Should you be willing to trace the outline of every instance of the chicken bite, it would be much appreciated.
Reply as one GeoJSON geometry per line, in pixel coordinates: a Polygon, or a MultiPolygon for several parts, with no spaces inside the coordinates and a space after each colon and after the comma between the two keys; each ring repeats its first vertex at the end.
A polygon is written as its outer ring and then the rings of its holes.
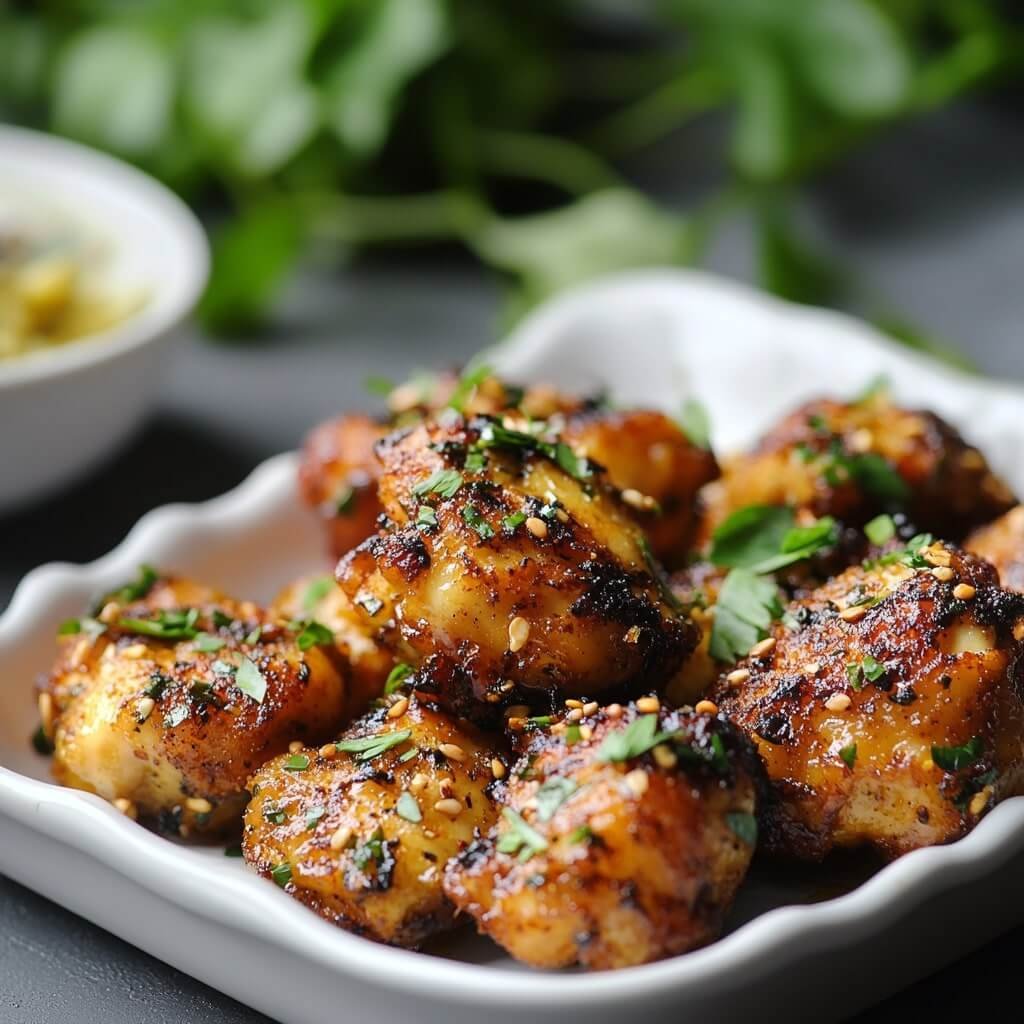
{"type": "Polygon", "coordinates": [[[199,584],[153,575],[107,600],[95,618],[77,619],[62,626],[58,662],[40,690],[44,727],[54,745],[53,775],[63,784],[95,793],[165,833],[215,838],[237,830],[247,798],[244,785],[253,769],[300,737],[314,742],[335,734],[343,719],[347,686],[332,649],[320,645],[321,638],[291,630],[252,603],[235,601],[199,584]]]}
{"type": "Polygon", "coordinates": [[[1002,586],[1017,592],[1024,592],[1024,506],[1018,505],[998,519],[976,530],[969,535],[964,544],[965,549],[989,562],[997,569],[1002,586]]]}
{"type": "Polygon", "coordinates": [[[386,469],[380,481],[380,496],[393,527],[361,545],[338,565],[338,582],[384,642],[417,669],[416,688],[435,694],[460,712],[477,714],[524,701],[548,706],[562,696],[621,693],[657,687],[674,673],[696,643],[696,629],[678,610],[637,528],[599,471],[562,443],[511,430],[488,418],[465,421],[457,417],[423,425],[388,439],[379,450],[386,469]]]}
{"type": "Polygon", "coordinates": [[[599,712],[584,707],[577,723],[563,722],[533,733],[502,794],[503,817],[493,830],[448,864],[443,885],[454,905],[475,919],[477,927],[519,960],[538,967],[615,968],[644,963],[688,951],[714,940],[750,862],[756,840],[755,807],[760,767],[750,744],[729,723],[709,715],[645,710],[659,706],[655,698],[644,698],[625,709],[616,705],[599,712]]]}
{"type": "Polygon", "coordinates": [[[993,473],[979,450],[967,444],[954,428],[931,412],[906,410],[893,404],[883,392],[853,403],[822,399],[807,403],[786,417],[762,439],[754,451],[725,461],[721,478],[703,490],[706,511],[701,540],[706,543],[715,528],[736,510],[749,505],[788,505],[817,518],[828,514],[847,526],[860,526],[880,512],[902,510],[917,527],[959,541],[971,528],[1007,511],[1015,501],[1006,484],[993,473]]]}
{"type": "Polygon", "coordinates": [[[905,547],[894,547],[867,568],[853,567],[804,598],[790,604],[782,621],[713,687],[712,701],[758,745],[772,785],[772,797],[763,805],[763,842],[768,850],[804,859],[819,860],[836,847],[870,846],[890,858],[923,846],[953,841],[968,832],[994,803],[1022,790],[1024,757],[1024,705],[1021,698],[1024,597],[1001,589],[990,565],[953,547],[921,536],[905,547]]]}
{"type": "Polygon", "coordinates": [[[252,799],[246,813],[242,846],[246,861],[327,920],[385,943],[413,947],[453,924],[453,910],[442,892],[442,872],[446,861],[494,824],[499,811],[491,796],[494,780],[504,775],[507,756],[498,749],[499,741],[485,738],[467,724],[421,702],[412,695],[394,695],[387,704],[353,724],[336,743],[283,755],[257,770],[251,781],[252,799]]]}

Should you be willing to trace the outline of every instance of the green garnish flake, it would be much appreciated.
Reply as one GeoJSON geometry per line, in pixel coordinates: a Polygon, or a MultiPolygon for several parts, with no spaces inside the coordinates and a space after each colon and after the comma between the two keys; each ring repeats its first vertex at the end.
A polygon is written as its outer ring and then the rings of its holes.
{"type": "Polygon", "coordinates": [[[252,646],[258,643],[261,636],[262,630],[262,626],[258,626],[251,630],[244,639],[244,643],[249,646],[252,646]]]}
{"type": "Polygon", "coordinates": [[[586,824],[576,827],[569,836],[569,842],[574,845],[592,841],[596,835],[593,830],[589,825],[586,824]]]}
{"type": "Polygon", "coordinates": [[[857,753],[857,743],[850,743],[842,748],[839,752],[840,757],[851,770],[855,764],[857,753]]]}
{"type": "Polygon", "coordinates": [[[199,616],[199,610],[195,608],[159,611],[151,618],[123,618],[118,620],[116,625],[125,631],[161,639],[194,639],[198,633],[195,626],[199,616]]]}
{"type": "Polygon", "coordinates": [[[355,510],[358,496],[358,492],[356,488],[350,484],[346,484],[341,489],[335,498],[334,505],[336,515],[343,517],[351,516],[355,510]]]}
{"type": "Polygon", "coordinates": [[[415,524],[420,530],[432,529],[438,527],[438,522],[435,510],[430,505],[419,505],[415,524]]]}
{"type": "Polygon", "coordinates": [[[894,538],[896,534],[896,526],[892,517],[886,514],[882,514],[869,521],[864,527],[864,532],[869,541],[876,546],[883,545],[894,538]]]}
{"type": "Polygon", "coordinates": [[[453,498],[465,482],[459,471],[448,469],[438,469],[426,479],[413,487],[412,494],[416,497],[421,497],[435,492],[441,497],[447,499],[453,498]]]}
{"type": "Polygon", "coordinates": [[[272,880],[281,888],[285,888],[292,880],[292,870],[290,864],[286,862],[276,865],[270,872],[272,880]]]}
{"type": "Polygon", "coordinates": [[[332,576],[322,576],[311,581],[305,591],[302,602],[304,609],[308,612],[312,613],[321,600],[334,588],[335,582],[332,576]]]}
{"type": "Polygon", "coordinates": [[[756,846],[758,834],[758,828],[757,821],[753,814],[745,812],[728,812],[725,817],[727,826],[743,842],[752,847],[756,846]]]}
{"type": "Polygon", "coordinates": [[[208,653],[214,652],[219,650],[225,646],[226,641],[222,638],[210,633],[200,632],[196,635],[194,643],[197,651],[208,653]]]}
{"type": "Polygon", "coordinates": [[[509,828],[502,834],[497,845],[497,851],[511,855],[518,855],[519,862],[526,862],[534,855],[545,851],[548,847],[548,842],[526,822],[520,814],[507,806],[503,811],[503,816],[509,824],[509,828]]]}
{"type": "Polygon", "coordinates": [[[302,771],[308,769],[310,763],[310,759],[306,754],[296,753],[290,755],[285,761],[283,766],[286,771],[302,771]]]}
{"type": "Polygon", "coordinates": [[[416,757],[420,752],[418,747],[414,746],[402,753],[399,757],[399,763],[405,763],[416,757]]]}
{"type": "Polygon", "coordinates": [[[832,517],[824,517],[807,526],[796,526],[794,509],[784,506],[753,506],[741,508],[731,515],[714,531],[709,559],[713,563],[722,567],[747,569],[758,574],[769,573],[809,557],[835,544],[838,538],[838,528],[832,517]]]}
{"type": "Polygon", "coordinates": [[[306,651],[315,646],[330,646],[334,641],[334,634],[329,628],[315,620],[311,619],[304,622],[292,623],[292,629],[301,626],[301,631],[297,637],[297,645],[301,651],[306,651]]]}
{"type": "Polygon", "coordinates": [[[484,451],[474,448],[470,448],[467,452],[463,465],[464,472],[474,474],[480,473],[484,470],[486,462],[486,456],[484,451]]]}
{"type": "Polygon", "coordinates": [[[356,761],[363,762],[371,760],[406,741],[411,737],[411,729],[405,729],[398,731],[381,733],[370,736],[338,741],[336,745],[337,749],[351,754],[356,761]]]}
{"type": "Polygon", "coordinates": [[[353,859],[358,869],[363,870],[372,862],[379,866],[383,864],[385,857],[385,844],[383,831],[379,826],[369,838],[353,847],[353,859]]]}
{"type": "Polygon", "coordinates": [[[635,718],[624,730],[608,733],[597,752],[597,760],[607,763],[623,762],[641,756],[663,742],[675,738],[675,733],[658,732],[658,714],[646,714],[635,718]]]}
{"type": "Polygon", "coordinates": [[[578,784],[570,778],[555,777],[547,780],[536,791],[535,797],[537,804],[537,819],[543,822],[550,821],[557,811],[579,788],[578,784]]]}
{"type": "Polygon", "coordinates": [[[147,596],[160,577],[158,571],[148,564],[140,564],[138,571],[138,576],[136,580],[116,588],[105,596],[102,603],[112,600],[124,605],[141,600],[147,596]]]}
{"type": "Polygon", "coordinates": [[[963,745],[946,747],[934,745],[931,747],[932,761],[946,772],[956,772],[976,761],[981,755],[983,748],[983,742],[981,738],[976,736],[963,745]]]}
{"type": "Polygon", "coordinates": [[[852,688],[858,691],[863,688],[866,682],[876,682],[882,679],[887,673],[886,667],[870,655],[865,655],[861,661],[848,663],[846,669],[848,680],[852,688]]]}
{"type": "Polygon", "coordinates": [[[584,480],[592,476],[594,472],[592,465],[586,458],[577,455],[570,446],[560,441],[555,444],[554,453],[555,462],[568,474],[578,480],[584,480]]]}
{"type": "Polygon", "coordinates": [[[395,805],[396,813],[403,819],[412,823],[418,823],[422,821],[422,813],[418,803],[413,795],[407,791],[403,791],[395,805]]]}
{"type": "Polygon", "coordinates": [[[475,531],[482,540],[488,540],[494,537],[495,531],[490,525],[480,514],[475,505],[471,503],[462,507],[461,514],[464,521],[467,525],[475,531]]]}
{"type": "Polygon", "coordinates": [[[696,446],[705,450],[710,450],[710,436],[711,430],[710,417],[706,408],[699,400],[691,397],[685,400],[682,405],[678,422],[681,429],[691,443],[696,446]]]}
{"type": "Polygon", "coordinates": [[[245,694],[258,703],[262,705],[267,689],[267,681],[255,663],[250,658],[244,658],[235,673],[235,685],[245,694]]]}
{"type": "Polygon", "coordinates": [[[782,615],[783,610],[777,585],[770,577],[760,576],[745,568],[733,568],[725,578],[718,597],[710,642],[710,654],[717,660],[730,663],[745,655],[757,642],[765,637],[772,622],[782,615]]]}
{"type": "Polygon", "coordinates": [[[370,394],[382,397],[388,397],[395,387],[395,382],[381,375],[370,375],[364,379],[364,389],[370,394]]]}
{"type": "Polygon", "coordinates": [[[313,830],[318,822],[326,814],[326,808],[321,805],[317,805],[308,809],[306,813],[306,817],[305,821],[307,830],[313,830]]]}
{"type": "Polygon", "coordinates": [[[385,683],[384,691],[385,695],[390,695],[397,691],[413,673],[413,667],[406,663],[400,662],[393,667],[389,674],[385,683]]]}
{"type": "Polygon", "coordinates": [[[575,723],[571,723],[567,726],[565,735],[566,739],[566,744],[571,746],[578,742],[580,742],[582,738],[582,733],[579,725],[575,723]]]}
{"type": "Polygon", "coordinates": [[[106,631],[107,626],[93,617],[87,617],[68,619],[61,623],[58,629],[58,636],[72,635],[83,633],[87,635],[90,640],[94,641],[106,631]]]}
{"type": "Polygon", "coordinates": [[[508,448],[536,452],[553,461],[568,474],[578,480],[585,480],[593,476],[593,467],[587,459],[577,455],[570,446],[560,441],[554,443],[542,440],[535,435],[510,429],[497,422],[491,421],[484,426],[474,447],[478,451],[493,447],[508,448]]]}
{"type": "Polygon", "coordinates": [[[910,494],[908,485],[890,463],[879,454],[872,452],[843,457],[842,463],[849,471],[854,480],[868,493],[880,501],[897,504],[905,502],[910,494]]]}
{"type": "Polygon", "coordinates": [[[465,403],[472,395],[482,382],[495,373],[488,364],[478,364],[480,365],[467,367],[460,377],[447,404],[448,408],[452,408],[458,412],[463,412],[465,403]]]}
{"type": "Polygon", "coordinates": [[[527,517],[525,512],[519,511],[503,517],[502,522],[503,532],[512,533],[521,525],[526,521],[527,517]]]}
{"type": "Polygon", "coordinates": [[[174,681],[173,678],[158,672],[153,672],[149,678],[149,684],[143,689],[143,694],[155,700],[160,698],[168,686],[174,681]]]}
{"type": "Polygon", "coordinates": [[[288,819],[288,815],[285,809],[273,803],[265,803],[263,807],[263,816],[264,820],[271,824],[280,825],[284,824],[288,819]]]}

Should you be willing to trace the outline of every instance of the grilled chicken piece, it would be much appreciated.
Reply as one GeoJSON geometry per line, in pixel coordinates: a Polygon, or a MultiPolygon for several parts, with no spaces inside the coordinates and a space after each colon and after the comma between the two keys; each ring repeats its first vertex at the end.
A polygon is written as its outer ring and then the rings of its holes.
{"type": "Polygon", "coordinates": [[[722,478],[703,489],[706,512],[700,541],[706,542],[716,526],[738,509],[750,505],[789,505],[818,517],[829,514],[848,526],[858,527],[880,512],[902,509],[917,527],[959,541],[972,528],[1007,511],[1015,501],[1005,483],[993,474],[981,452],[967,444],[955,429],[931,412],[905,410],[894,405],[881,394],[852,404],[826,399],[810,402],[783,419],[752,452],[724,462],[722,478]]]}
{"type": "Polygon", "coordinates": [[[662,413],[644,410],[628,411],[596,411],[570,417],[561,436],[577,453],[604,466],[611,484],[619,489],[647,537],[655,557],[672,569],[680,564],[693,542],[696,528],[698,490],[718,475],[718,466],[713,454],[691,442],[676,423],[662,413]]]}
{"type": "Polygon", "coordinates": [[[106,601],[98,617],[64,625],[57,664],[40,691],[44,725],[54,744],[53,772],[60,783],[93,792],[167,833],[218,837],[237,830],[247,800],[245,785],[250,772],[300,737],[314,742],[334,735],[342,722],[346,697],[345,680],[331,648],[300,649],[296,634],[254,604],[235,601],[211,589],[184,580],[151,578],[106,601]]]}
{"type": "Polygon", "coordinates": [[[499,811],[490,794],[496,776],[503,775],[508,758],[466,724],[409,696],[394,696],[389,704],[355,722],[335,745],[283,755],[262,767],[251,779],[252,798],[246,814],[242,849],[247,861],[325,919],[383,942],[413,947],[453,924],[453,910],[441,890],[444,863],[494,824],[499,811]]]}
{"type": "Polygon", "coordinates": [[[374,641],[363,619],[332,576],[307,576],[287,586],[275,599],[269,609],[270,613],[286,621],[311,619],[330,630],[345,674],[347,685],[346,718],[354,718],[364,713],[371,701],[382,695],[386,681],[395,664],[394,654],[374,641]]]}
{"type": "Polygon", "coordinates": [[[444,889],[456,907],[472,916],[480,929],[518,959],[537,967],[556,968],[577,964],[596,969],[624,967],[681,953],[714,940],[750,862],[756,837],[755,796],[761,770],[750,744],[726,721],[703,714],[640,714],[635,705],[625,709],[615,706],[585,717],[572,737],[566,723],[536,731],[509,777],[503,797],[503,817],[490,833],[447,864],[444,889]]]}
{"type": "Polygon", "coordinates": [[[1024,747],[1024,705],[1022,701],[1024,598],[1000,588],[995,571],[986,563],[941,542],[892,551],[872,568],[853,567],[804,599],[791,603],[782,622],[716,685],[711,696],[723,713],[751,735],[765,762],[774,793],[763,812],[763,842],[773,852],[817,860],[836,847],[871,846],[887,857],[959,838],[997,801],[1022,790],[1024,747]]]}
{"type": "Polygon", "coordinates": [[[969,535],[964,545],[967,550],[991,563],[997,569],[1003,586],[1017,592],[1024,592],[1024,506],[1018,505],[1009,512],[993,522],[978,529],[969,535]]]}
{"type": "Polygon", "coordinates": [[[463,715],[522,701],[549,704],[560,696],[620,693],[654,688],[671,677],[696,643],[696,629],[676,610],[635,525],[599,472],[562,445],[514,432],[489,419],[424,424],[388,440],[379,450],[386,469],[380,481],[380,497],[394,527],[365,542],[338,565],[338,582],[386,644],[417,669],[416,687],[439,696],[463,715]]]}

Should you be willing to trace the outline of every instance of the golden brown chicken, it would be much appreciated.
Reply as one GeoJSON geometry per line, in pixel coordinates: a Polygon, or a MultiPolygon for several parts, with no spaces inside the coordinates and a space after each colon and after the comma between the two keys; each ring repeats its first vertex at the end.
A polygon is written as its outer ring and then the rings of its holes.
{"type": "Polygon", "coordinates": [[[308,576],[296,581],[280,592],[269,607],[270,613],[285,621],[299,621],[310,619],[326,627],[333,635],[333,643],[339,654],[347,685],[346,718],[350,719],[362,714],[373,699],[382,695],[388,677],[395,665],[395,655],[374,641],[366,622],[331,575],[308,576]]]}
{"type": "Polygon", "coordinates": [[[561,443],[510,430],[491,419],[448,419],[393,436],[378,450],[386,467],[378,491],[393,528],[366,542],[339,563],[338,582],[386,644],[417,669],[416,687],[435,694],[463,713],[531,700],[542,705],[563,696],[621,693],[656,687],[672,676],[697,641],[696,629],[678,611],[640,534],[600,472],[561,443]]]}
{"type": "Polygon", "coordinates": [[[970,534],[963,545],[967,550],[991,563],[997,569],[1002,585],[1011,590],[1024,593],[1024,506],[1019,505],[993,522],[981,527],[970,534]]]}
{"type": "Polygon", "coordinates": [[[499,810],[490,795],[495,779],[505,775],[507,758],[495,748],[498,741],[486,739],[465,724],[408,696],[395,696],[386,705],[352,725],[337,743],[284,755],[263,766],[253,777],[243,837],[243,852],[248,862],[329,921],[387,943],[413,947],[452,924],[453,912],[441,889],[444,863],[494,824],[499,810]]]}
{"type": "Polygon", "coordinates": [[[1021,698],[1024,625],[1024,598],[1001,589],[990,565],[953,547],[925,539],[891,550],[870,568],[853,567],[802,600],[790,604],[782,621],[716,684],[712,697],[722,711],[752,737],[766,764],[774,796],[763,808],[763,840],[769,851],[818,860],[835,847],[870,846],[891,858],[922,846],[952,841],[966,833],[995,802],[1020,791],[1024,778],[1024,705],[1021,698]]]}
{"type": "Polygon", "coordinates": [[[474,918],[478,927],[519,960],[540,967],[584,966],[601,970],[643,963],[691,950],[714,939],[751,860],[756,839],[755,798],[761,772],[754,750],[730,724],[706,714],[643,713],[658,702],[648,697],[627,708],[581,709],[578,722],[537,729],[507,781],[502,819],[491,832],[447,865],[444,890],[456,906],[474,918]]]}
{"type": "Polygon", "coordinates": [[[577,454],[597,462],[606,469],[609,482],[621,491],[623,500],[633,511],[648,540],[654,556],[671,569],[680,565],[694,541],[699,489],[719,475],[714,454],[690,441],[678,425],[662,413],[646,410],[613,411],[596,410],[569,417],[561,436],[577,454]]]}
{"type": "Polygon", "coordinates": [[[853,403],[824,399],[809,402],[785,418],[763,438],[753,452],[724,461],[722,478],[703,489],[707,509],[701,540],[706,543],[714,529],[736,510],[749,505],[789,505],[817,517],[829,515],[849,526],[859,526],[880,512],[902,509],[917,527],[959,541],[968,530],[1005,512],[1015,501],[1005,483],[993,474],[981,452],[967,444],[954,428],[931,412],[902,410],[881,393],[853,403]]]}
{"type": "Polygon", "coordinates": [[[237,830],[247,799],[245,787],[250,772],[299,738],[315,742],[335,734],[343,719],[347,687],[333,650],[315,630],[290,630],[253,604],[235,601],[199,584],[149,574],[106,600],[96,615],[63,625],[58,662],[39,692],[44,730],[54,743],[53,773],[63,784],[97,793],[130,814],[173,834],[215,837],[237,830]]]}

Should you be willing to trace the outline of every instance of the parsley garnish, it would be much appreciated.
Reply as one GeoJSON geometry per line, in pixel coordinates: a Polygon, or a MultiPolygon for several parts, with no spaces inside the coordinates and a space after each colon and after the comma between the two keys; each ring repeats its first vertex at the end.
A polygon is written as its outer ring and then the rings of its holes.
{"type": "Polygon", "coordinates": [[[710,450],[710,418],[706,408],[699,400],[691,397],[685,400],[682,405],[678,422],[680,427],[690,442],[696,446],[705,450],[710,450]]]}
{"type": "Polygon", "coordinates": [[[106,631],[107,626],[93,617],[82,617],[84,618],[64,620],[58,628],[58,635],[72,635],[82,633],[86,634],[91,641],[95,640],[106,631]]]}
{"type": "Polygon", "coordinates": [[[795,514],[792,509],[782,506],[747,506],[732,514],[714,531],[710,559],[714,564],[731,568],[744,568],[760,574],[771,572],[811,556],[821,549],[834,545],[838,536],[838,530],[832,517],[824,517],[810,526],[800,527],[795,525],[795,514]]]}
{"type": "Polygon", "coordinates": [[[964,745],[946,747],[933,745],[931,749],[932,758],[935,764],[945,771],[956,772],[977,760],[982,753],[983,745],[981,737],[974,737],[964,745]]]}
{"type": "Polygon", "coordinates": [[[195,638],[195,646],[197,651],[208,653],[218,651],[225,645],[226,641],[218,636],[204,632],[199,632],[195,638]]]}
{"type": "Polygon", "coordinates": [[[317,805],[308,809],[306,815],[306,826],[307,830],[313,830],[316,825],[326,812],[326,808],[321,805],[317,805]]]}
{"type": "Polygon", "coordinates": [[[647,714],[635,718],[624,730],[608,733],[597,752],[597,759],[605,763],[622,762],[641,756],[661,743],[674,738],[676,733],[657,732],[658,718],[657,714],[647,714]]]}
{"type": "Polygon", "coordinates": [[[328,646],[334,642],[334,634],[330,629],[317,621],[311,619],[304,622],[291,623],[292,628],[302,627],[297,639],[297,644],[301,652],[305,651],[314,646],[328,646]]]}
{"type": "Polygon", "coordinates": [[[333,589],[335,582],[331,576],[322,576],[310,582],[305,591],[302,602],[305,610],[311,613],[325,596],[333,589]]]}
{"type": "Polygon", "coordinates": [[[550,821],[561,805],[579,789],[578,784],[570,778],[556,777],[547,780],[539,787],[535,795],[537,803],[537,819],[543,822],[550,821]]]}
{"type": "Polygon", "coordinates": [[[475,367],[467,367],[461,376],[447,404],[449,408],[455,409],[459,413],[463,412],[466,401],[484,380],[493,375],[493,370],[488,364],[480,364],[475,367]]]}
{"type": "Polygon", "coordinates": [[[419,823],[422,819],[422,813],[418,803],[409,791],[403,791],[396,803],[396,813],[405,820],[414,823],[419,823]]]}
{"type": "Polygon", "coordinates": [[[121,604],[127,604],[144,599],[159,579],[159,573],[151,565],[143,564],[139,566],[138,577],[135,581],[123,585],[107,594],[100,603],[99,608],[108,601],[113,600],[121,604]]]}
{"type": "Polygon", "coordinates": [[[258,626],[248,633],[243,642],[249,646],[253,646],[258,643],[261,636],[262,626],[258,626]]]}
{"type": "Polygon", "coordinates": [[[352,754],[355,760],[362,762],[368,761],[373,759],[390,749],[408,740],[411,736],[411,729],[406,729],[398,731],[381,733],[375,735],[336,742],[337,749],[352,754]]]}
{"type": "Polygon", "coordinates": [[[428,494],[435,493],[446,499],[452,498],[463,485],[464,481],[462,476],[458,471],[449,469],[438,469],[426,479],[413,487],[412,494],[417,497],[422,497],[428,494]]]}
{"type": "Polygon", "coordinates": [[[479,439],[474,446],[477,451],[492,447],[501,447],[534,451],[553,461],[576,480],[585,480],[593,475],[593,468],[588,460],[576,454],[570,446],[561,441],[554,443],[544,441],[534,435],[509,429],[496,422],[488,422],[481,431],[479,439]]]}
{"type": "Polygon", "coordinates": [[[874,451],[860,454],[844,456],[841,461],[849,471],[853,479],[868,493],[882,502],[899,504],[905,502],[910,494],[908,485],[888,461],[874,451]]]}
{"type": "Polygon", "coordinates": [[[235,673],[235,685],[245,694],[261,705],[266,695],[267,685],[266,680],[254,662],[248,658],[244,658],[235,673]]]}
{"type": "Polygon", "coordinates": [[[416,527],[422,530],[437,528],[438,522],[435,510],[429,505],[420,505],[418,508],[417,517],[415,521],[416,527]]]}
{"type": "Polygon", "coordinates": [[[852,743],[845,746],[839,751],[839,755],[848,767],[852,769],[856,760],[857,752],[857,743],[852,743]]]}
{"type": "Polygon", "coordinates": [[[756,845],[758,834],[758,828],[756,818],[752,814],[744,812],[730,812],[725,815],[726,824],[735,835],[745,843],[752,847],[756,845]]]}
{"type": "Polygon", "coordinates": [[[290,864],[285,862],[277,865],[272,869],[270,873],[273,880],[279,887],[284,888],[292,881],[292,870],[290,864]]]}
{"type": "Polygon", "coordinates": [[[355,846],[353,850],[353,859],[356,865],[360,870],[364,870],[371,861],[379,866],[383,864],[385,857],[385,844],[383,831],[379,826],[366,841],[355,846]]]}
{"type": "Polygon", "coordinates": [[[589,842],[593,840],[595,836],[592,828],[588,825],[584,824],[573,830],[569,837],[569,842],[574,845],[585,842],[589,842]]]}
{"type": "Polygon", "coordinates": [[[194,628],[200,614],[197,608],[159,611],[151,619],[123,618],[118,620],[117,626],[129,632],[161,639],[194,639],[199,632],[194,628]]]}
{"type": "Polygon", "coordinates": [[[518,856],[519,862],[525,862],[535,855],[544,851],[549,847],[547,841],[523,819],[521,815],[511,808],[505,807],[502,814],[510,826],[501,836],[497,846],[499,852],[518,856]]]}
{"type": "Polygon", "coordinates": [[[586,458],[578,456],[569,445],[559,441],[554,445],[554,458],[559,467],[577,480],[583,480],[592,476],[594,471],[591,464],[586,458]]]}
{"type": "Polygon", "coordinates": [[[857,691],[863,688],[865,681],[876,682],[883,678],[887,672],[886,667],[870,655],[866,655],[860,662],[852,662],[847,664],[846,669],[848,679],[852,688],[857,691]]]}
{"type": "Polygon", "coordinates": [[[395,665],[390,672],[385,683],[384,691],[385,695],[389,695],[398,690],[413,673],[413,668],[406,663],[402,662],[395,665]]]}
{"type": "Polygon", "coordinates": [[[310,764],[310,758],[306,755],[298,753],[289,756],[285,761],[283,766],[286,771],[302,771],[307,769],[310,764]]]}
{"type": "Polygon", "coordinates": [[[173,682],[172,678],[159,672],[154,672],[149,677],[150,681],[148,685],[143,691],[144,695],[148,696],[157,701],[164,692],[167,686],[173,682]]]}
{"type": "Polygon", "coordinates": [[[710,653],[715,659],[730,663],[743,656],[760,640],[764,638],[773,620],[779,617],[783,611],[777,586],[771,578],[757,575],[748,569],[734,568],[727,575],[722,585],[716,606],[710,644],[710,653]]]}
{"type": "Polygon", "coordinates": [[[474,530],[482,540],[487,540],[495,536],[495,531],[490,525],[480,514],[474,505],[471,503],[462,507],[461,514],[464,522],[474,530]]]}
{"type": "Polygon", "coordinates": [[[486,460],[485,452],[472,447],[467,453],[463,465],[464,472],[475,474],[482,472],[485,466],[486,460]]]}
{"type": "Polygon", "coordinates": [[[510,533],[514,533],[518,526],[524,523],[527,517],[525,512],[519,511],[506,516],[502,520],[502,526],[504,531],[510,533]]]}
{"type": "Polygon", "coordinates": [[[264,803],[263,810],[263,816],[264,820],[271,824],[280,825],[284,824],[287,820],[288,816],[286,810],[273,803],[264,803]]]}
{"type": "Polygon", "coordinates": [[[879,546],[883,545],[894,538],[896,534],[896,526],[892,517],[886,514],[882,514],[869,521],[864,527],[864,532],[869,541],[873,544],[879,546]]]}

